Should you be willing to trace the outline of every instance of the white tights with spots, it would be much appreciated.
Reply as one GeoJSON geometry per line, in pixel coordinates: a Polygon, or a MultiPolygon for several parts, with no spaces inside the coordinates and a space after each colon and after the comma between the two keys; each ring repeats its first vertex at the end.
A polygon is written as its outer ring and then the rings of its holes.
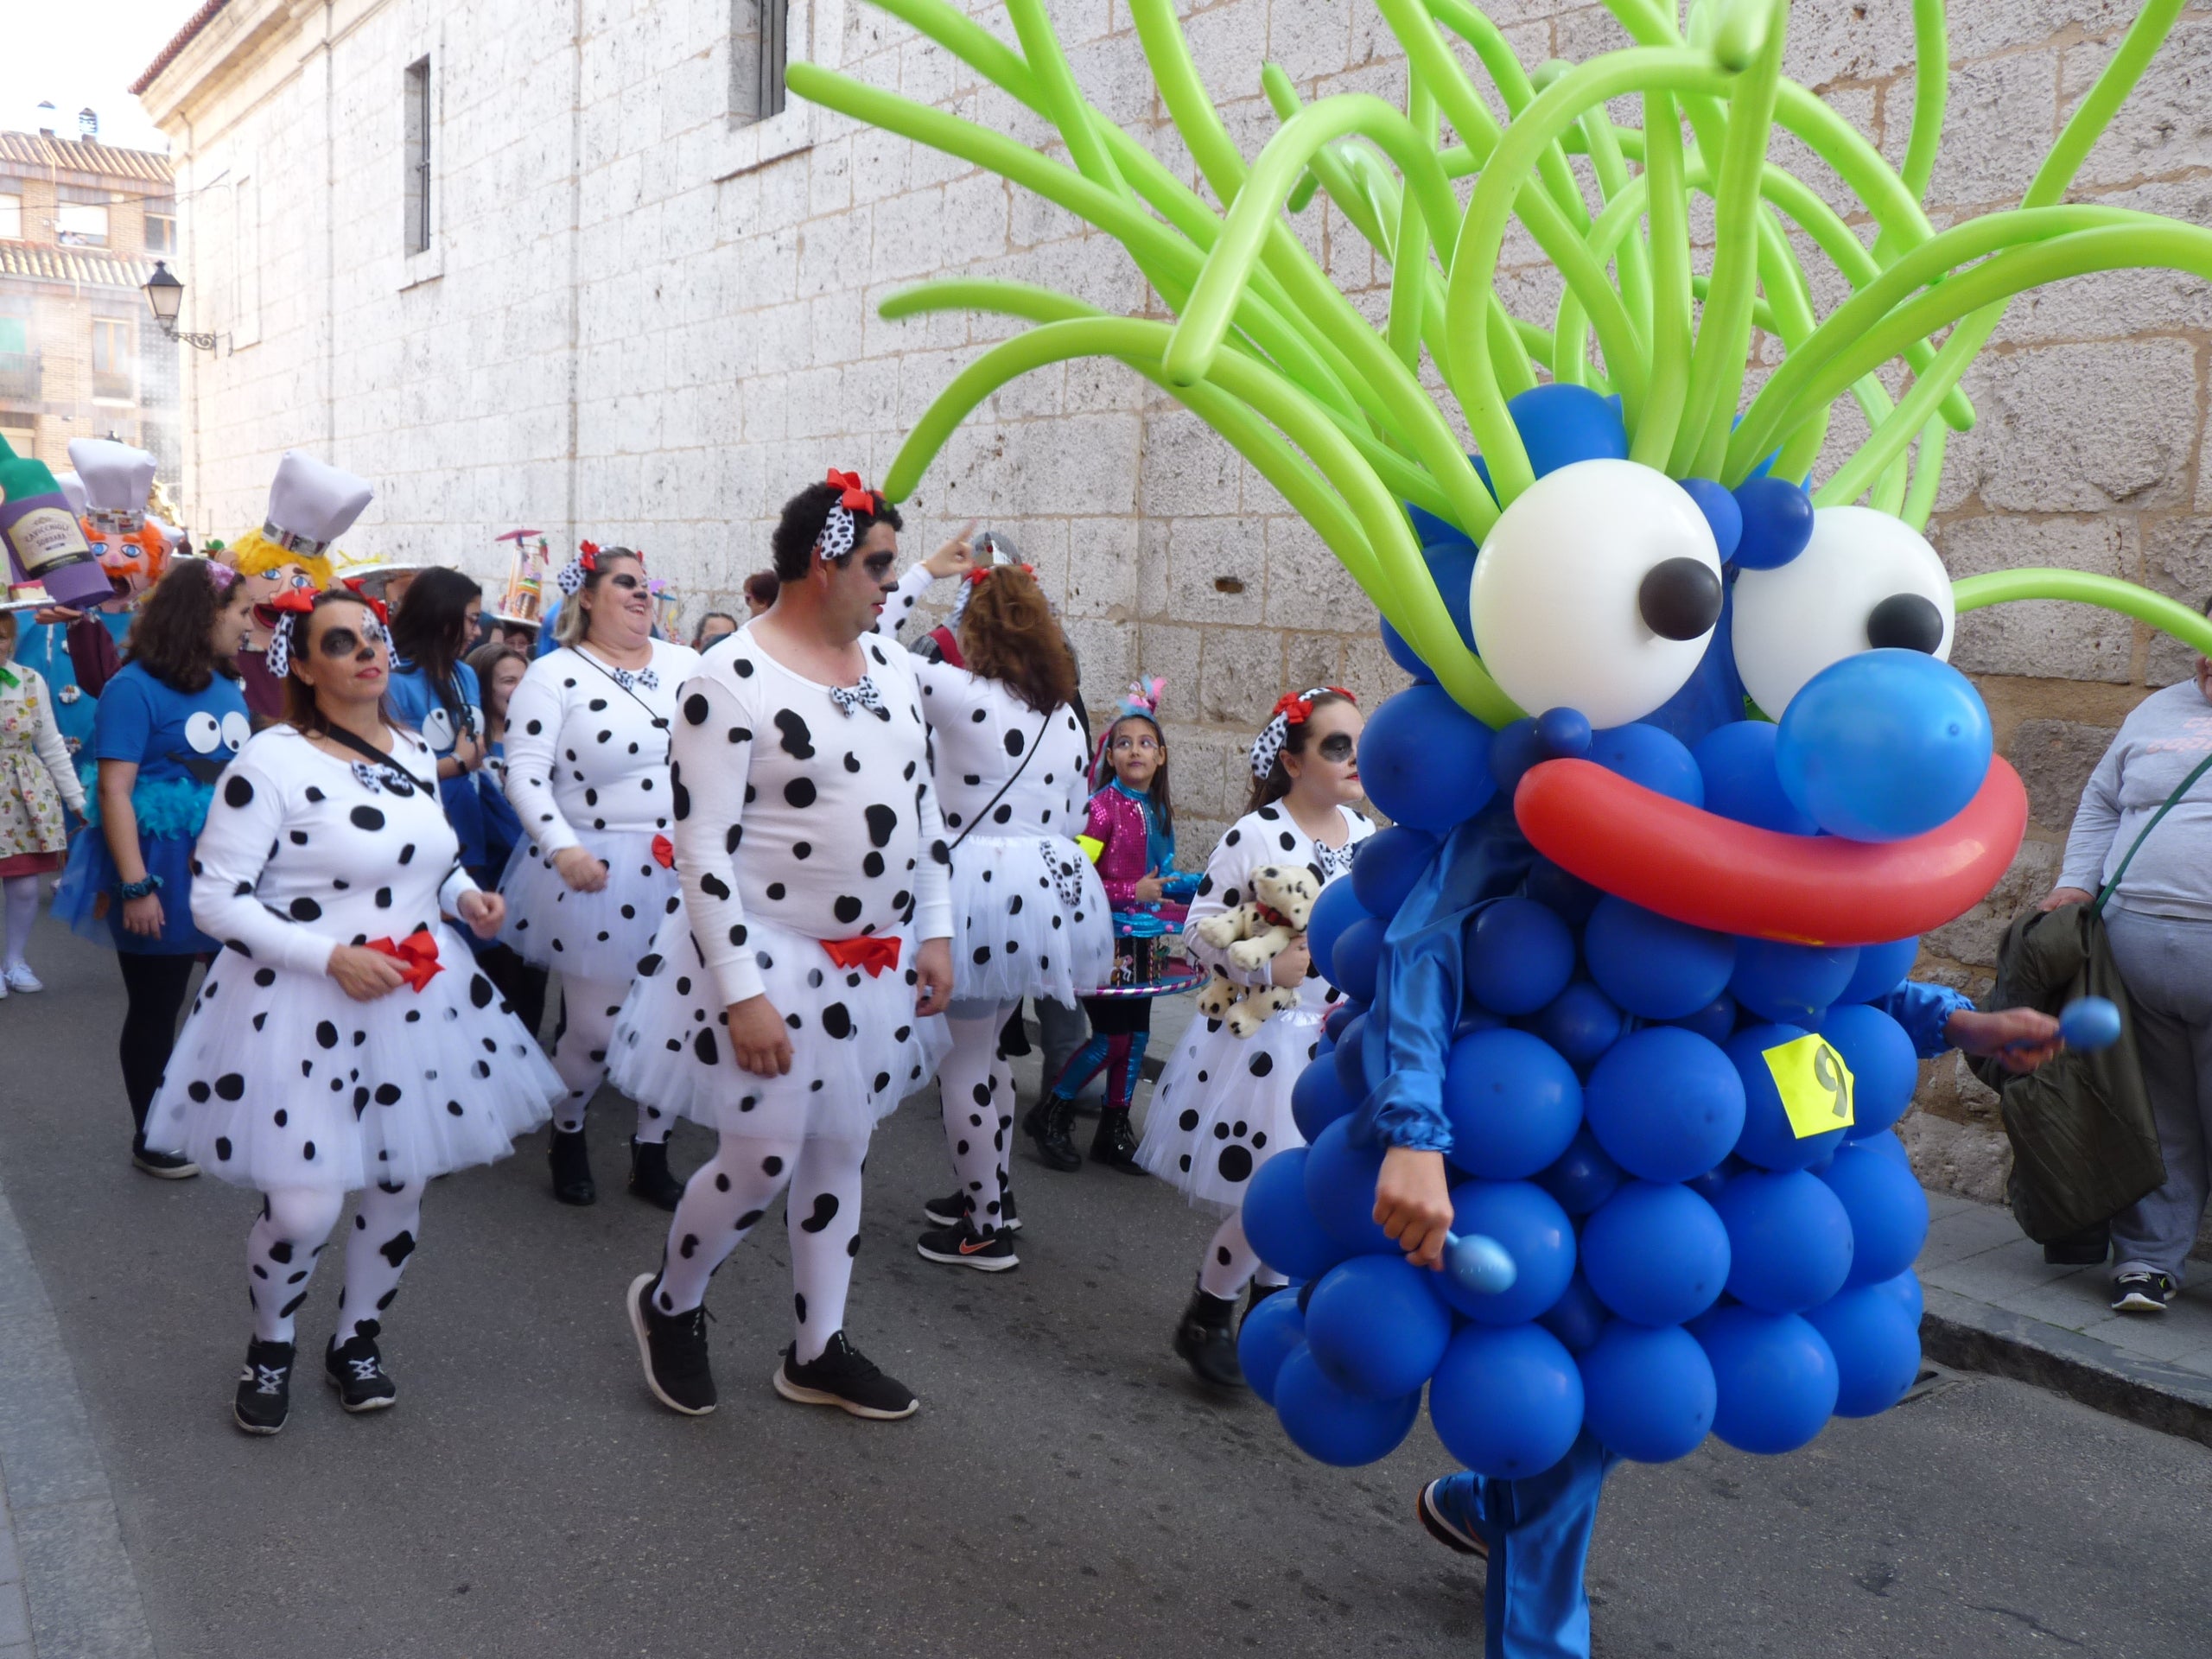
{"type": "Polygon", "coordinates": [[[1263,1265],[1244,1234],[1240,1214],[1232,1213],[1225,1219],[1208,1245],[1198,1280],[1199,1289],[1221,1300],[1235,1300],[1255,1277],[1262,1285],[1280,1286],[1288,1282],[1284,1275],[1263,1265]]]}
{"type": "MultiPolygon", "coordinates": [[[[550,1058],[569,1093],[555,1108],[554,1126],[564,1134],[583,1129],[588,1105],[604,1080],[607,1071],[607,1054],[614,1022],[630,986],[626,980],[586,980],[563,973],[562,976],[563,1005],[560,1030],[550,1058]]],[[[667,1114],[639,1102],[637,1111],[635,1135],[642,1142],[665,1141],[672,1123],[667,1114]]]]}
{"type": "Polygon", "coordinates": [[[999,1035],[1017,1004],[989,1003],[979,1017],[948,1017],[952,1047],[938,1066],[945,1140],[971,1220],[977,1232],[988,1236],[996,1230],[1006,1182],[1014,1094],[1011,1070],[999,1052],[999,1035]]]}
{"type": "MultiPolygon", "coordinates": [[[[283,1188],[264,1193],[264,1208],[249,1234],[250,1288],[256,1337],[262,1341],[293,1342],[295,1313],[303,1301],[318,1259],[344,1207],[345,1192],[327,1188],[283,1188]]],[[[363,1192],[346,1249],[345,1276],[334,1343],[349,1340],[361,1325],[374,1323],[397,1294],[406,1262],[416,1245],[423,1182],[392,1189],[372,1185],[363,1192]]]]}
{"type": "Polygon", "coordinates": [[[786,1220],[793,1283],[797,1360],[803,1364],[820,1357],[830,1337],[842,1328],[858,1235],[866,1141],[827,1139],[773,1140],[724,1134],[714,1158],[691,1176],[671,1226],[664,1266],[652,1300],[664,1312],[686,1312],[701,1305],[710,1277],[787,1185],[786,1220]]]}

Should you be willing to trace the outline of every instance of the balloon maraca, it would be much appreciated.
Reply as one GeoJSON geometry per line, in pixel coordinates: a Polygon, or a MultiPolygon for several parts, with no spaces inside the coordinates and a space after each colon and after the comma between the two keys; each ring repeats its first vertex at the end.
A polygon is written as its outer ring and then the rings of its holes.
{"type": "Polygon", "coordinates": [[[2101,1050],[2119,1042],[2122,1029],[2121,1014],[2115,1002],[2102,997],[2089,996],[2074,1000],[2063,1007],[2060,1015],[2060,1035],[2068,1046],[2086,1052],[2101,1050]]]}
{"type": "Polygon", "coordinates": [[[1510,1288],[1518,1274],[1510,1255],[1493,1238],[1481,1235],[1461,1235],[1447,1232],[1442,1269],[1463,1291],[1479,1295],[1496,1295],[1510,1288]]]}

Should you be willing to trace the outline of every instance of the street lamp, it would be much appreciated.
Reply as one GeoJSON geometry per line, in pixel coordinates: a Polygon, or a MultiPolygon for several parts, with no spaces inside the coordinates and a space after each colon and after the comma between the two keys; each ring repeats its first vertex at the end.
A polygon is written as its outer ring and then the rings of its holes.
{"type": "Polygon", "coordinates": [[[153,273],[142,287],[154,317],[168,338],[202,350],[216,350],[219,337],[214,334],[180,332],[176,326],[185,285],[168,270],[165,261],[156,260],[153,273]]]}

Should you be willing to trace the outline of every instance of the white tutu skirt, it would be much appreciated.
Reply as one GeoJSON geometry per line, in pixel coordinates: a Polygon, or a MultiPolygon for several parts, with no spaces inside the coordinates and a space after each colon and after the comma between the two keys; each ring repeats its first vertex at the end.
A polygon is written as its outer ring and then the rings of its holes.
{"type": "Polygon", "coordinates": [[[950,886],[956,1000],[1009,1003],[1036,995],[1065,1005],[1107,982],[1115,950],[1109,906],[1094,867],[1072,842],[1062,837],[987,837],[974,834],[953,852],[950,886]]]}
{"type": "Polygon", "coordinates": [[[915,942],[906,937],[899,966],[875,976],[836,966],[817,941],[753,917],[747,923],[768,1000],[791,1026],[791,1070],[782,1077],[758,1077],[739,1067],[727,1034],[727,1013],[682,912],[665,921],[651,950],[636,966],[637,977],[615,1025],[607,1051],[612,1081],[632,1100],[733,1135],[780,1140],[813,1138],[865,1140],[906,1096],[927,1086],[951,1042],[943,1016],[916,1019],[915,942]]]}
{"type": "Polygon", "coordinates": [[[674,869],[663,867],[652,855],[652,832],[581,832],[578,844],[608,867],[607,885],[597,893],[571,890],[538,845],[526,840],[517,844],[499,883],[508,910],[499,938],[531,963],[585,979],[629,982],[664,921],[681,909],[680,885],[674,869]]]}
{"type": "Polygon", "coordinates": [[[145,1125],[149,1147],[184,1154],[219,1179],[262,1190],[296,1186],[349,1190],[416,1181],[506,1156],[515,1138],[543,1125],[566,1085],[454,931],[435,928],[442,970],[418,993],[404,986],[372,1002],[355,1002],[329,977],[265,968],[230,949],[216,956],[180,1036],[145,1125]]]}
{"type": "Polygon", "coordinates": [[[1300,1009],[1278,1011],[1249,1038],[1237,1038],[1223,1022],[1195,1017],[1164,1067],[1151,1102],[1137,1160],[1143,1168],[1183,1191],[1192,1200],[1231,1210],[1239,1207],[1253,1173],[1276,1153],[1305,1144],[1292,1116],[1293,1090],[1321,1038],[1321,1013],[1300,1009]]]}

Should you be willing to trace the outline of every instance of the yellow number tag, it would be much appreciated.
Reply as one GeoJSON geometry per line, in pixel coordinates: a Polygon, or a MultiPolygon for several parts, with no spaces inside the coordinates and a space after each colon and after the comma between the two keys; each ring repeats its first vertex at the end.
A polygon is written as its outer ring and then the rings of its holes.
{"type": "Polygon", "coordinates": [[[1796,1139],[1808,1138],[1853,1124],[1853,1077],[1839,1052],[1820,1035],[1810,1034],[1762,1052],[1796,1139]]]}
{"type": "Polygon", "coordinates": [[[1076,843],[1091,862],[1096,864],[1104,849],[1104,843],[1086,835],[1075,837],[1076,843]]]}

